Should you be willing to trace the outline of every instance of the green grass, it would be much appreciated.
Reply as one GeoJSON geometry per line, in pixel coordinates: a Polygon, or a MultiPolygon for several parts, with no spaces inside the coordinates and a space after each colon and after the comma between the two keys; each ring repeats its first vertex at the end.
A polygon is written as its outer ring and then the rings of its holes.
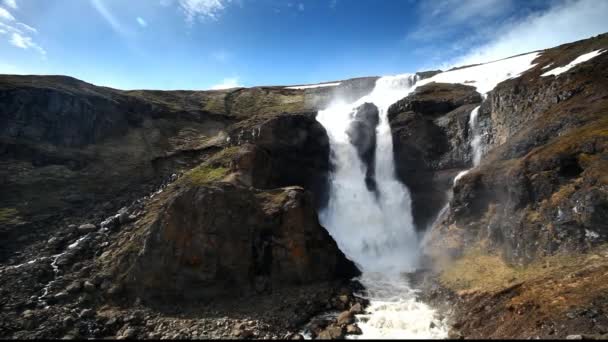
{"type": "Polygon", "coordinates": [[[228,173],[229,169],[224,167],[215,167],[208,165],[201,165],[188,172],[185,176],[184,180],[185,178],[190,184],[199,185],[203,185],[215,181],[217,181],[225,177],[228,173]]]}

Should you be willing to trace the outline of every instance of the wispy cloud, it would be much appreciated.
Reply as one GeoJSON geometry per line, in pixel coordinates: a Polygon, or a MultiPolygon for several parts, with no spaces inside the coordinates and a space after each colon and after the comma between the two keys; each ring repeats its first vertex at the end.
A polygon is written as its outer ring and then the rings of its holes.
{"type": "Polygon", "coordinates": [[[138,24],[142,27],[144,27],[144,28],[148,26],[147,22],[142,18],[141,17],[137,17],[136,20],[138,24]]]}
{"type": "Polygon", "coordinates": [[[23,23],[20,22],[15,25],[19,27],[20,27],[25,30],[34,33],[38,33],[38,30],[35,28],[23,23]]]}
{"type": "Polygon", "coordinates": [[[303,3],[299,3],[298,6],[298,10],[300,11],[304,11],[305,9],[305,7],[303,3]]]}
{"type": "Polygon", "coordinates": [[[9,42],[13,45],[19,48],[24,49],[32,49],[38,52],[43,55],[46,55],[46,51],[39,45],[33,41],[32,37],[21,35],[23,34],[12,32],[9,42]]]}
{"type": "MultiPolygon", "coordinates": [[[[0,34],[8,36],[8,42],[15,47],[26,50],[33,50],[39,53],[44,57],[47,53],[45,49],[35,42],[30,34],[37,34],[38,30],[31,26],[21,22],[18,22],[16,18],[7,10],[0,7],[0,34]]],[[[17,7],[16,3],[8,1],[2,3],[9,7],[13,8],[17,7]]]]}
{"type": "Polygon", "coordinates": [[[339,0],[330,0],[329,5],[329,6],[331,9],[335,9],[337,5],[338,1],[339,0]]]}
{"type": "Polygon", "coordinates": [[[542,49],[585,38],[608,31],[608,21],[606,17],[608,10],[608,1],[584,0],[558,2],[552,7],[545,11],[526,16],[522,19],[509,22],[495,32],[494,39],[451,61],[450,65],[463,65],[489,61],[507,57],[526,52],[542,49]]]}
{"type": "Polygon", "coordinates": [[[221,14],[226,8],[227,4],[231,2],[231,0],[161,0],[161,5],[168,6],[176,2],[181,11],[183,12],[186,17],[186,21],[191,24],[196,20],[217,20],[221,14]]]}
{"type": "Polygon", "coordinates": [[[8,7],[14,10],[18,9],[18,8],[17,4],[15,0],[3,0],[3,4],[8,7]]]}
{"type": "Polygon", "coordinates": [[[475,28],[475,31],[480,28],[494,24],[494,20],[503,16],[511,11],[514,7],[513,0],[438,0],[436,1],[421,1],[417,11],[421,22],[417,29],[409,33],[408,38],[420,41],[429,40],[448,35],[453,34],[458,30],[475,28]]]}
{"type": "Polygon", "coordinates": [[[238,77],[235,77],[231,78],[226,78],[220,83],[212,86],[210,89],[215,90],[227,89],[232,88],[240,87],[238,77]]]}
{"type": "Polygon", "coordinates": [[[15,19],[13,15],[7,10],[1,7],[0,8],[0,19],[7,21],[14,21],[15,19]]]}

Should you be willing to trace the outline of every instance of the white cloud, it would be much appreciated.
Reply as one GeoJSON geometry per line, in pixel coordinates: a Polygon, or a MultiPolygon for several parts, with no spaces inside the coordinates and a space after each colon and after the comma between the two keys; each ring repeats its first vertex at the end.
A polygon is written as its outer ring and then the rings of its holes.
{"type": "Polygon", "coordinates": [[[584,0],[562,2],[543,12],[534,14],[506,25],[497,31],[491,41],[452,61],[451,65],[463,65],[491,61],[527,52],[553,47],[565,43],[587,38],[608,31],[608,21],[605,17],[608,13],[608,1],[584,0]]]}
{"type": "Polygon", "coordinates": [[[305,7],[303,3],[299,3],[298,6],[298,10],[300,11],[304,11],[305,7]]]}
{"type": "Polygon", "coordinates": [[[10,8],[15,9],[19,8],[18,7],[17,4],[15,0],[3,0],[4,5],[5,5],[10,8]]]}
{"type": "Polygon", "coordinates": [[[33,41],[31,37],[25,36],[16,32],[12,32],[9,42],[13,45],[19,48],[24,49],[31,49],[35,50],[41,54],[46,56],[46,51],[40,46],[33,41]]]}
{"type": "Polygon", "coordinates": [[[220,83],[212,86],[210,89],[215,90],[227,89],[231,88],[242,87],[240,86],[238,81],[238,77],[233,77],[235,78],[226,78],[220,83]]]}
{"type": "Polygon", "coordinates": [[[141,17],[137,17],[136,20],[138,24],[142,27],[147,27],[148,25],[146,21],[142,18],[141,17]]]}
{"type": "Polygon", "coordinates": [[[335,9],[337,5],[338,0],[330,0],[329,6],[331,9],[335,9]]]}
{"type": "Polygon", "coordinates": [[[459,27],[475,27],[476,29],[493,23],[492,21],[513,9],[513,0],[438,0],[434,1],[421,1],[418,10],[418,17],[421,18],[421,25],[414,31],[409,34],[409,38],[420,40],[427,40],[431,39],[454,32],[454,28],[459,27]]]}
{"type": "Polygon", "coordinates": [[[35,28],[23,23],[20,22],[15,25],[18,26],[24,29],[33,33],[38,33],[38,30],[35,28]]]}
{"type": "Polygon", "coordinates": [[[14,21],[15,19],[11,13],[7,10],[3,8],[0,7],[0,19],[3,19],[7,21],[14,21]]]}
{"type": "Polygon", "coordinates": [[[8,33],[6,30],[2,29],[0,29],[0,34],[4,34],[8,33]]]}
{"type": "MultiPolygon", "coordinates": [[[[195,19],[203,20],[206,19],[217,20],[220,14],[225,10],[226,6],[231,0],[177,0],[180,8],[185,14],[187,22],[193,23],[195,19]]],[[[168,0],[164,0],[160,3],[164,5],[169,4],[168,0]]]]}

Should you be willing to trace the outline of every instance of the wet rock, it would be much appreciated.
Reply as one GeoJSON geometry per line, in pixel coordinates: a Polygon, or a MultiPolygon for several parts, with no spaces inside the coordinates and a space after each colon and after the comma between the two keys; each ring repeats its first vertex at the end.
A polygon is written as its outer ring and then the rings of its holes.
{"type": "Polygon", "coordinates": [[[353,322],[354,320],[354,312],[352,311],[345,311],[341,313],[340,313],[338,317],[337,318],[337,324],[341,326],[343,325],[347,325],[353,322]]]}
{"type": "Polygon", "coordinates": [[[361,329],[356,325],[355,324],[351,324],[346,327],[346,334],[357,335],[361,335],[362,333],[361,329]]]}
{"type": "Polygon", "coordinates": [[[340,326],[331,325],[324,330],[318,334],[317,339],[328,340],[339,339],[343,339],[345,335],[345,328],[340,326]]]}
{"type": "Polygon", "coordinates": [[[363,313],[363,308],[361,304],[362,303],[356,303],[348,310],[354,314],[359,314],[363,313]]]}
{"type": "Polygon", "coordinates": [[[374,172],[375,168],[376,134],[376,128],[379,122],[379,112],[377,107],[371,103],[365,103],[354,110],[352,114],[353,120],[346,132],[352,145],[355,147],[361,160],[366,167],[366,172],[365,181],[367,186],[370,191],[376,191],[376,184],[374,172]]]}

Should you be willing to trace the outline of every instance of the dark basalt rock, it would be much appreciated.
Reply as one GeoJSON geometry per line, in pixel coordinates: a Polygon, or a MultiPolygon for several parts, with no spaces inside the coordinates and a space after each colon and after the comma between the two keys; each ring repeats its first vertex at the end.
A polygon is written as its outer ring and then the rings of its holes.
{"type": "Polygon", "coordinates": [[[480,108],[479,119],[484,135],[483,143],[488,151],[478,168],[461,178],[454,188],[449,214],[437,228],[436,236],[442,236],[439,240],[459,241],[460,248],[482,242],[485,246],[498,251],[510,262],[527,263],[558,252],[583,252],[608,241],[608,228],[606,224],[608,196],[605,174],[608,141],[605,133],[608,127],[604,113],[608,107],[607,67],[608,57],[601,55],[588,62],[583,63],[559,77],[542,77],[543,67],[552,63],[563,65],[582,54],[608,45],[608,36],[604,36],[548,50],[534,62],[536,66],[521,76],[501,83],[491,92],[480,108]]]}
{"type": "Polygon", "coordinates": [[[157,219],[150,226],[142,250],[124,280],[128,288],[141,295],[189,299],[201,298],[210,299],[225,296],[267,292],[283,287],[337,279],[348,279],[359,274],[357,267],[344,256],[328,233],[319,224],[310,194],[298,187],[259,191],[219,182],[215,185],[188,188],[175,194],[162,210],[157,219]]]}
{"type": "Polygon", "coordinates": [[[298,185],[312,192],[318,207],[324,206],[327,201],[328,192],[328,174],[330,167],[329,157],[330,151],[329,140],[326,130],[315,118],[316,112],[275,115],[268,118],[247,120],[234,126],[230,133],[230,143],[236,146],[247,144],[254,144],[260,150],[253,158],[257,161],[249,166],[252,174],[251,185],[263,189],[267,189],[287,186],[298,185]]]}
{"type": "Polygon", "coordinates": [[[353,120],[346,133],[349,137],[351,144],[355,146],[359,156],[366,168],[366,173],[365,180],[367,188],[371,191],[376,192],[377,188],[375,179],[375,175],[376,128],[379,122],[379,112],[377,107],[370,103],[365,103],[357,108],[351,113],[353,120]]]}
{"type": "Polygon", "coordinates": [[[412,196],[412,209],[415,223],[418,230],[424,230],[431,224],[448,199],[446,195],[451,187],[453,179],[458,172],[469,167],[471,160],[469,144],[470,136],[468,122],[470,112],[481,101],[481,97],[473,87],[457,84],[444,84],[432,83],[419,88],[412,94],[389,107],[388,114],[391,127],[396,171],[397,176],[408,188],[412,196]]]}

